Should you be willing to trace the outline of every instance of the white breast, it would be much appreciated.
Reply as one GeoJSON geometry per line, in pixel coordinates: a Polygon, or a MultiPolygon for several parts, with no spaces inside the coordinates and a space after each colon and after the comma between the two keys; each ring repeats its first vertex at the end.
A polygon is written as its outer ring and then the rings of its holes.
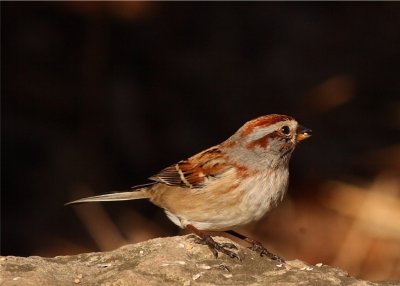
{"type": "Polygon", "coordinates": [[[242,221],[240,225],[259,220],[270,210],[274,207],[282,200],[284,195],[286,192],[288,184],[288,168],[281,168],[269,174],[265,174],[264,176],[252,181],[247,182],[244,198],[240,206],[243,214],[242,221]]]}

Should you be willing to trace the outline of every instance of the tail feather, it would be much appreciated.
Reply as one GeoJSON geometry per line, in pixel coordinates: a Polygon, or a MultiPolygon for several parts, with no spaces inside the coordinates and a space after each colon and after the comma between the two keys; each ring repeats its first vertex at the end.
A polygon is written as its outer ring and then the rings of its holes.
{"type": "Polygon", "coordinates": [[[116,201],[121,201],[132,200],[148,198],[150,197],[148,195],[145,188],[140,190],[131,191],[123,192],[118,192],[95,196],[80,199],[70,202],[69,202],[64,205],[76,204],[80,203],[95,202],[116,201]]]}

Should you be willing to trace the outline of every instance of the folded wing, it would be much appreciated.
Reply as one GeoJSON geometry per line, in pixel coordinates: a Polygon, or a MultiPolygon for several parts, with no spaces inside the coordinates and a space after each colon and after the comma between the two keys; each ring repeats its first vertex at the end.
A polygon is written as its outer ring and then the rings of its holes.
{"type": "Polygon", "coordinates": [[[164,169],[157,174],[149,178],[151,180],[173,186],[179,186],[194,189],[203,187],[207,180],[213,180],[229,168],[226,162],[225,154],[216,146],[215,146],[193,156],[186,160],[182,160],[176,164],[164,169]]]}

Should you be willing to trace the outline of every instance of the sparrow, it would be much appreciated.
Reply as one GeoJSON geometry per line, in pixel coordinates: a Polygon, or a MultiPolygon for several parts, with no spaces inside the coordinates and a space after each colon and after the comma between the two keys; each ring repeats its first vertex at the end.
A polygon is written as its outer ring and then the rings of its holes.
{"type": "Polygon", "coordinates": [[[302,126],[291,116],[276,114],[271,114],[259,117],[247,122],[230,137],[225,141],[166,168],[149,178],[149,183],[132,187],[129,191],[112,193],[79,199],[66,204],[94,202],[119,201],[142,199],[147,199],[164,210],[169,219],[180,228],[187,229],[194,233],[195,242],[207,245],[216,258],[220,252],[232,257],[241,260],[239,255],[232,250],[238,248],[232,243],[219,243],[203,231],[223,231],[239,238],[251,244],[250,249],[256,251],[261,255],[283,262],[282,258],[268,251],[260,242],[237,233],[233,229],[259,220],[282,200],[288,187],[289,171],[289,161],[296,146],[299,142],[311,136],[311,130],[302,126]]]}

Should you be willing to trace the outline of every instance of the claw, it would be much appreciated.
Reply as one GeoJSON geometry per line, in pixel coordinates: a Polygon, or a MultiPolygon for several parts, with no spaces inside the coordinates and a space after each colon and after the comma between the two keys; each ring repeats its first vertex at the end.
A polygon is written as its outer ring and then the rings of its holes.
{"type": "Polygon", "coordinates": [[[217,268],[224,271],[231,272],[229,268],[225,265],[221,264],[222,265],[217,266],[217,268]]]}
{"type": "Polygon", "coordinates": [[[212,246],[208,245],[209,248],[213,254],[215,258],[218,258],[218,253],[217,249],[212,246]]]}
{"type": "Polygon", "coordinates": [[[272,260],[276,260],[283,264],[285,263],[284,259],[270,252],[259,242],[253,239],[247,237],[236,232],[232,230],[227,230],[229,231],[224,231],[227,233],[247,242],[251,244],[252,245],[248,248],[260,254],[260,256],[266,256],[272,260]]]}
{"type": "Polygon", "coordinates": [[[238,250],[237,246],[232,243],[220,243],[220,246],[224,248],[226,248],[238,250]]]}
{"type": "Polygon", "coordinates": [[[285,260],[278,256],[270,252],[260,243],[256,241],[255,240],[249,248],[250,249],[260,254],[260,256],[265,256],[273,260],[275,260],[283,264],[285,263],[285,260]]]}
{"type": "Polygon", "coordinates": [[[239,260],[240,261],[242,261],[241,257],[236,253],[228,249],[238,249],[234,244],[230,243],[219,243],[213,240],[211,236],[207,235],[203,236],[205,237],[200,237],[196,235],[189,235],[189,238],[193,238],[195,242],[196,243],[208,246],[210,250],[216,258],[218,258],[218,254],[219,252],[223,253],[227,255],[231,258],[235,258],[239,260]]]}

